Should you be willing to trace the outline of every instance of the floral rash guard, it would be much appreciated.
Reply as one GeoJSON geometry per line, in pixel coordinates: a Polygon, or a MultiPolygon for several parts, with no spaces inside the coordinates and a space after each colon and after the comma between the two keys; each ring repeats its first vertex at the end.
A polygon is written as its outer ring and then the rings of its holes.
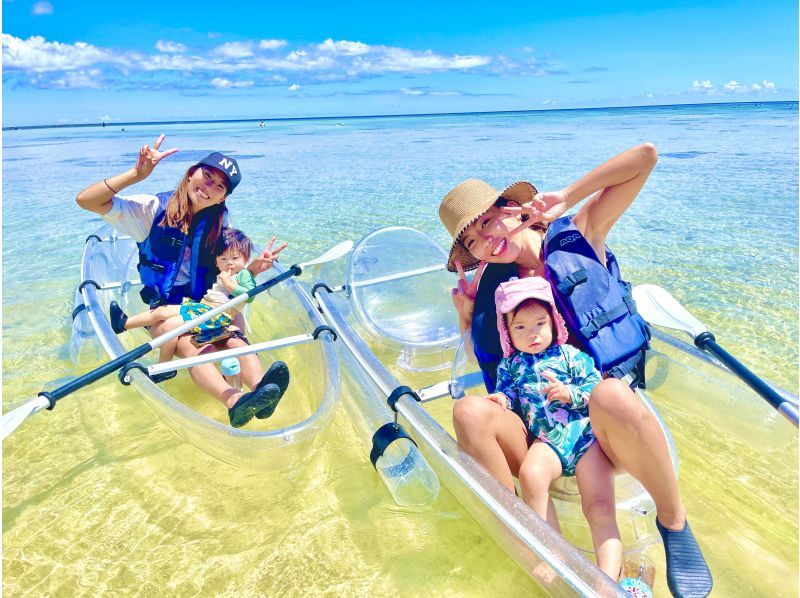
{"type": "Polygon", "coordinates": [[[531,438],[536,438],[549,445],[557,454],[561,462],[564,475],[572,475],[579,459],[596,440],[589,422],[588,403],[591,390],[602,380],[591,357],[572,346],[566,345],[553,345],[536,355],[518,351],[503,359],[498,366],[496,391],[508,397],[510,408],[525,422],[531,438]],[[550,383],[541,373],[550,371],[555,378],[568,386],[572,403],[547,402],[543,389],[550,383]]]}

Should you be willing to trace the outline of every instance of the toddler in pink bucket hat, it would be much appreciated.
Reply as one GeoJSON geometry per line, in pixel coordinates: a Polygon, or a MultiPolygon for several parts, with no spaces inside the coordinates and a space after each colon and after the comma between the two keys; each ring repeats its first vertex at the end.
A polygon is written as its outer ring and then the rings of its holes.
{"type": "Polygon", "coordinates": [[[511,312],[524,301],[530,299],[540,300],[549,304],[554,330],[554,344],[563,344],[567,342],[568,333],[564,319],[557,310],[551,287],[548,281],[541,277],[529,277],[520,279],[514,278],[507,282],[500,284],[495,292],[495,300],[497,315],[497,325],[504,357],[508,357],[516,350],[512,345],[505,319],[505,315],[511,312]]]}
{"type": "Polygon", "coordinates": [[[497,324],[504,356],[498,365],[496,391],[487,398],[518,414],[528,430],[529,449],[523,461],[536,475],[519,478],[523,501],[558,530],[556,514],[548,509],[550,484],[561,476],[576,476],[583,498],[600,506],[585,513],[592,535],[598,567],[615,579],[620,570],[622,555],[620,535],[615,519],[613,467],[598,444],[589,419],[589,401],[592,390],[602,379],[590,356],[567,343],[567,328],[555,305],[550,283],[542,277],[529,277],[501,283],[495,292],[497,324]]]}

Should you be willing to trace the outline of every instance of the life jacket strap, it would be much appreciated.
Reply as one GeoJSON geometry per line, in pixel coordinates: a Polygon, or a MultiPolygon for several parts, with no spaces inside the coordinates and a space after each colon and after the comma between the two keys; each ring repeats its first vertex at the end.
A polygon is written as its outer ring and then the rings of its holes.
{"type": "Polygon", "coordinates": [[[565,297],[570,296],[576,286],[587,281],[587,274],[585,269],[583,268],[577,270],[569,275],[562,281],[558,285],[558,289],[560,294],[565,297]]]}
{"type": "Polygon", "coordinates": [[[592,337],[602,328],[623,315],[630,314],[632,315],[637,313],[637,309],[631,297],[625,296],[622,303],[615,308],[604,312],[592,318],[587,325],[583,326],[580,330],[581,335],[587,339],[592,337]]]}

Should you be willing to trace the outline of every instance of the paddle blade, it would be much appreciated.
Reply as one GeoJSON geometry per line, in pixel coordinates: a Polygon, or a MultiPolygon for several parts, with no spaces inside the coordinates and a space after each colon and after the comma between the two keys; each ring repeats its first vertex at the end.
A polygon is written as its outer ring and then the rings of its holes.
{"type": "Polygon", "coordinates": [[[639,313],[648,322],[655,325],[684,331],[694,339],[700,334],[707,331],[707,327],[688,312],[668,291],[656,285],[645,284],[636,286],[632,292],[639,313]]]}
{"type": "Polygon", "coordinates": [[[27,418],[50,405],[48,399],[42,396],[36,396],[38,397],[7,413],[2,416],[1,433],[0,439],[4,440],[7,436],[23,423],[27,418]]]}
{"type": "Polygon", "coordinates": [[[305,268],[309,266],[320,264],[334,260],[344,256],[352,249],[354,243],[350,240],[347,240],[340,243],[330,249],[320,256],[313,260],[305,263],[299,264],[300,268],[305,268]]]}

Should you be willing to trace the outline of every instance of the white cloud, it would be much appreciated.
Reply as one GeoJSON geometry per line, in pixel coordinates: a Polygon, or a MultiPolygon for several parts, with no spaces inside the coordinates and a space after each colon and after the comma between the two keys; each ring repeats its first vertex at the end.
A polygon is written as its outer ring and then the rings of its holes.
{"type": "Polygon", "coordinates": [[[724,85],[723,88],[727,91],[738,91],[746,89],[735,80],[732,80],[724,85]]]}
{"type": "Polygon", "coordinates": [[[114,53],[83,42],[77,42],[73,44],[64,44],[57,42],[47,42],[42,36],[33,36],[25,40],[6,34],[2,34],[2,55],[4,69],[28,70],[38,72],[78,69],[102,62],[110,62],[115,60],[114,53]]]}
{"type": "Polygon", "coordinates": [[[100,119],[101,121],[106,122],[110,121],[113,119],[108,115],[103,115],[105,116],[101,116],[100,119]]]}
{"type": "Polygon", "coordinates": [[[160,52],[169,53],[181,53],[185,52],[187,48],[185,44],[176,42],[161,40],[156,41],[156,47],[160,52]]]}
{"type": "Polygon", "coordinates": [[[334,42],[332,39],[328,38],[323,43],[316,46],[319,51],[350,56],[356,56],[366,54],[372,51],[372,47],[366,44],[359,42],[353,42],[344,40],[334,42]]]}
{"type": "Polygon", "coordinates": [[[462,92],[449,90],[430,90],[426,88],[401,88],[400,91],[403,95],[416,96],[426,95],[433,96],[458,96],[463,95],[462,92]]]}
{"type": "Polygon", "coordinates": [[[259,49],[264,50],[276,50],[281,48],[287,45],[287,40],[271,39],[268,40],[261,40],[258,45],[259,49]]]}
{"type": "Polygon", "coordinates": [[[103,87],[103,79],[102,72],[98,69],[68,71],[61,77],[48,82],[47,86],[60,89],[99,89],[103,87]]]}
{"type": "Polygon", "coordinates": [[[295,83],[291,85],[288,87],[289,91],[296,91],[300,89],[300,85],[295,83]]]}
{"type": "Polygon", "coordinates": [[[227,79],[216,77],[210,81],[211,85],[218,89],[233,88],[245,88],[252,87],[255,82],[247,80],[239,81],[231,81],[227,79]]]}
{"type": "Polygon", "coordinates": [[[146,85],[152,83],[182,87],[210,82],[213,76],[224,87],[284,84],[291,80],[296,84],[350,80],[384,75],[389,73],[418,74],[452,71],[530,74],[549,74],[534,58],[517,63],[501,57],[494,58],[482,55],[441,54],[430,50],[414,50],[400,47],[366,44],[355,41],[326,39],[322,44],[313,44],[289,51],[285,49],[289,42],[277,39],[250,40],[222,43],[204,53],[188,54],[186,44],[168,40],[158,40],[150,53],[97,46],[83,42],[69,44],[47,40],[39,35],[24,39],[2,33],[2,60],[5,72],[16,71],[17,81],[40,87],[54,85],[62,87],[83,86],[99,86],[86,78],[86,69],[100,69],[108,84],[123,75],[128,85],[146,85]],[[65,77],[69,71],[85,71],[80,75],[65,77]],[[49,77],[37,76],[49,72],[54,74],[49,77]],[[201,77],[180,76],[177,72],[201,77]]]}
{"type": "Polygon", "coordinates": [[[228,42],[214,48],[212,53],[220,57],[234,59],[252,57],[254,44],[251,42],[228,42]]]}
{"type": "Polygon", "coordinates": [[[40,1],[35,3],[32,7],[32,14],[36,16],[52,15],[54,11],[54,7],[49,1],[45,0],[40,1]]]}
{"type": "Polygon", "coordinates": [[[714,89],[714,85],[710,80],[706,80],[702,81],[695,80],[692,85],[692,90],[707,90],[714,89]]]}
{"type": "Polygon", "coordinates": [[[772,82],[764,80],[760,83],[756,82],[748,85],[741,83],[736,80],[731,80],[719,87],[715,85],[709,80],[694,80],[690,92],[711,96],[740,95],[745,95],[758,96],[767,93],[777,93],[776,85],[772,82]]]}

